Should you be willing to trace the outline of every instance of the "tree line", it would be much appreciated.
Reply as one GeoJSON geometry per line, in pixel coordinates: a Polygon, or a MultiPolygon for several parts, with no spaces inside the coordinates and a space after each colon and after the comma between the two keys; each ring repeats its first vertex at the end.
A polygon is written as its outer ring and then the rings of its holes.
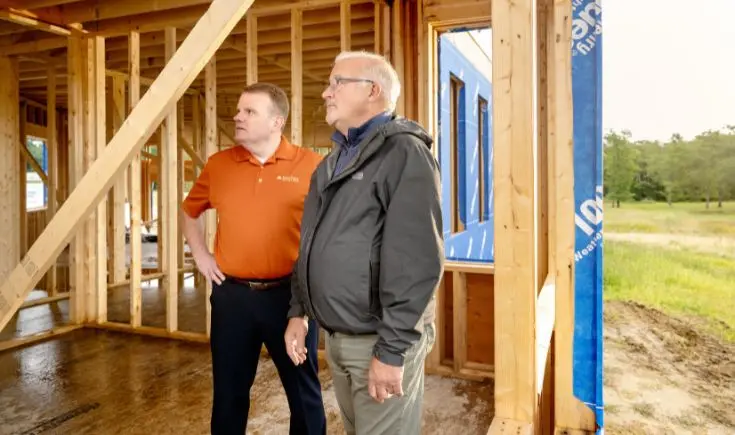
{"type": "Polygon", "coordinates": [[[698,135],[690,140],[684,140],[680,134],[674,134],[668,142],[642,140],[634,141],[629,131],[612,131],[604,136],[604,174],[605,196],[615,206],[619,207],[621,202],[630,201],[666,201],[671,205],[676,202],[687,201],[703,202],[708,209],[713,201],[721,208],[723,201],[735,199],[735,124],[718,131],[709,130],[698,135]]]}

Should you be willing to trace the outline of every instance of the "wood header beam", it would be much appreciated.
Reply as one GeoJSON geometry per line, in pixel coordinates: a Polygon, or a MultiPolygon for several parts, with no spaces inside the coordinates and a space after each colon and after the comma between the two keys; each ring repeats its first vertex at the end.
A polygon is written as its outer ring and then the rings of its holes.
{"type": "Polygon", "coordinates": [[[245,14],[254,0],[214,0],[159,76],[134,109],[101,155],[95,161],[65,202],[20,263],[15,268],[0,288],[0,330],[5,327],[33,287],[40,279],[92,210],[100,201],[155,130],[166,114],[189,86],[211,58],[235,25],[245,14]]]}

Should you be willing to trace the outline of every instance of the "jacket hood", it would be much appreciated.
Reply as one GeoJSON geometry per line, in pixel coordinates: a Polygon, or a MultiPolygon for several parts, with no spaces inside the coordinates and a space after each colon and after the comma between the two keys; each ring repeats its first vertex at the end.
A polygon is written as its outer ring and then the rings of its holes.
{"type": "Polygon", "coordinates": [[[381,127],[382,132],[386,139],[387,138],[399,134],[410,134],[417,137],[431,150],[434,141],[428,133],[421,125],[414,121],[400,116],[395,116],[393,120],[390,121],[381,127]]]}

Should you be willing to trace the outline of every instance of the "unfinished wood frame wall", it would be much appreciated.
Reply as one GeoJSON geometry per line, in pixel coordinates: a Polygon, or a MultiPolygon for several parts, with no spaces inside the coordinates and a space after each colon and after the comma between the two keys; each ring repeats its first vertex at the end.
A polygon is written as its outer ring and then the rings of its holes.
{"type": "Polygon", "coordinates": [[[496,0],[483,5],[472,1],[425,0],[419,4],[418,46],[419,52],[419,120],[433,132],[438,131],[435,99],[437,83],[431,72],[437,71],[436,44],[438,32],[452,26],[475,26],[492,12],[493,52],[494,199],[497,205],[495,219],[495,259],[493,280],[483,285],[482,290],[491,294],[491,304],[485,303],[483,316],[491,320],[493,335],[492,364],[479,373],[467,370],[470,361],[466,330],[469,317],[457,314],[469,306],[472,272],[461,273],[465,265],[449,263],[438,296],[438,325],[437,344],[429,359],[427,370],[457,376],[489,375],[495,379],[495,416],[489,433],[551,433],[555,431],[586,433],[595,431],[593,413],[572,395],[573,282],[574,244],[571,67],[571,1],[526,1],[496,0]]]}
{"type": "Polygon", "coordinates": [[[436,326],[436,341],[427,361],[426,367],[427,373],[438,374],[470,380],[482,380],[494,377],[494,337],[491,333],[494,329],[494,316],[492,311],[494,291],[494,267],[489,265],[455,262],[446,262],[444,276],[437,293],[436,326]]]}
{"type": "MultiPolygon", "coordinates": [[[[74,230],[69,244],[67,290],[40,300],[22,302],[22,308],[69,299],[71,325],[83,325],[195,341],[208,341],[210,310],[208,299],[212,287],[206,290],[206,331],[199,333],[182,331],[178,303],[183,272],[192,272],[193,267],[182,264],[182,237],[176,226],[176,212],[182,197],[182,181],[192,179],[203,163],[227,141],[229,121],[222,113],[222,93],[232,92],[228,72],[237,66],[225,55],[222,62],[213,55],[179,100],[166,110],[162,122],[123,169],[116,168],[110,189],[104,186],[101,200],[74,230]],[[166,324],[147,327],[141,285],[156,279],[166,295],[166,324]],[[160,254],[157,269],[144,269],[141,264],[141,226],[158,225],[160,254]],[[113,315],[108,308],[120,290],[129,296],[129,318],[113,315]],[[125,266],[123,201],[130,203],[130,266],[125,266]],[[156,222],[152,213],[157,207],[161,219],[156,222]],[[158,190],[159,206],[150,198],[158,190]],[[191,159],[181,164],[187,154],[191,159]],[[161,187],[152,190],[152,183],[161,187]]],[[[151,71],[151,60],[141,66],[141,58],[152,55],[150,35],[135,30],[124,33],[117,30],[85,33],[78,27],[65,38],[68,56],[42,57],[47,64],[39,75],[23,82],[28,89],[45,74],[53,76],[61,96],[56,102],[66,107],[59,119],[68,118],[59,137],[68,138],[68,188],[80,189],[80,184],[125,128],[141,95],[153,88],[154,79],[142,75],[151,71]],[[67,63],[64,75],[57,72],[61,61],[67,63]],[[124,35],[124,45],[118,35],[124,35]]],[[[350,17],[350,21],[339,24],[340,48],[376,48],[388,57],[408,44],[401,36],[410,32],[392,21],[407,19],[400,14],[401,2],[391,11],[385,4],[353,0],[316,0],[302,4],[294,3],[254,8],[220,46],[247,53],[247,82],[257,81],[259,71],[273,75],[274,67],[289,73],[292,107],[288,134],[298,145],[309,133],[314,116],[323,117],[322,113],[307,113],[313,103],[305,100],[309,84],[327,77],[328,70],[313,71],[314,60],[305,63],[304,49],[313,50],[313,42],[333,30],[328,26],[316,33],[319,24],[315,17],[332,14],[333,9],[350,17]],[[258,22],[268,26],[284,16],[288,16],[291,52],[289,62],[284,62],[269,51],[276,40],[270,32],[258,32],[258,22]],[[238,40],[238,26],[243,27],[246,38],[238,40]]],[[[170,61],[175,51],[194,30],[169,28],[164,30],[164,61],[170,61]]],[[[27,245],[49,241],[48,229],[55,227],[48,211],[44,219],[34,220],[34,236],[27,245]]],[[[24,50],[53,49],[51,42],[12,47],[6,50],[27,59],[24,50]]],[[[212,248],[217,213],[208,212],[205,218],[207,238],[212,248]]],[[[41,339],[69,329],[62,327],[5,345],[27,344],[29,339],[41,339]]],[[[26,124],[27,130],[34,133],[42,132],[46,114],[26,124]]],[[[17,284],[34,286],[35,277],[17,275],[12,287],[3,287],[14,292],[17,284]]],[[[40,270],[39,262],[26,257],[40,270]]],[[[206,283],[197,276],[197,287],[206,283]]]]}
{"type": "MultiPolygon", "coordinates": [[[[495,317],[493,310],[493,300],[495,293],[495,265],[455,262],[447,262],[443,279],[438,289],[436,316],[437,334],[436,343],[427,361],[427,372],[468,379],[477,380],[495,377],[494,361],[495,357],[494,341],[495,317]]],[[[416,11],[407,11],[417,24],[414,39],[417,52],[413,60],[406,59],[408,68],[416,70],[417,81],[406,96],[416,102],[412,112],[407,106],[407,111],[416,115],[420,123],[436,138],[439,130],[437,101],[436,96],[439,90],[438,75],[438,39],[441,33],[458,26],[465,28],[487,28],[490,24],[490,3],[474,2],[453,2],[445,0],[423,1],[416,3],[416,11]]],[[[434,156],[438,158],[439,149],[438,145],[433,148],[434,156]]]]}
{"type": "MultiPolygon", "coordinates": [[[[107,242],[104,197],[115,182],[124,175],[124,170],[168,112],[175,110],[175,103],[183,94],[252,3],[235,0],[215,0],[177,52],[173,56],[140,104],[134,107],[126,121],[107,145],[105,124],[105,76],[104,37],[97,35],[82,38],[76,35],[69,38],[69,132],[73,156],[70,160],[70,177],[76,186],[65,203],[22,260],[2,282],[0,289],[3,303],[0,312],[0,326],[5,327],[39,279],[39,275],[47,270],[68,241],[77,234],[72,246],[73,287],[70,302],[73,322],[80,324],[86,322],[106,326],[107,264],[105,252],[107,242]]],[[[169,320],[167,333],[175,332],[175,323],[169,320]]],[[[174,201],[169,201],[169,216],[173,216],[174,201]]],[[[166,270],[171,276],[178,275],[178,270],[166,270]]],[[[172,149],[176,155],[176,140],[172,149]]],[[[175,255],[171,264],[177,265],[175,255]]]]}

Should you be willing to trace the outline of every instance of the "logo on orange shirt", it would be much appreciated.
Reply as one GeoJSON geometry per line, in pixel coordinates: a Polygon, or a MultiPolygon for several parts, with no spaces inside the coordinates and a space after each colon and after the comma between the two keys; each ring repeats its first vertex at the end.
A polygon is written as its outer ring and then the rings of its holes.
{"type": "Polygon", "coordinates": [[[279,181],[294,183],[298,183],[299,182],[299,178],[295,176],[290,176],[286,175],[282,176],[283,175],[279,175],[275,178],[279,181]]]}

